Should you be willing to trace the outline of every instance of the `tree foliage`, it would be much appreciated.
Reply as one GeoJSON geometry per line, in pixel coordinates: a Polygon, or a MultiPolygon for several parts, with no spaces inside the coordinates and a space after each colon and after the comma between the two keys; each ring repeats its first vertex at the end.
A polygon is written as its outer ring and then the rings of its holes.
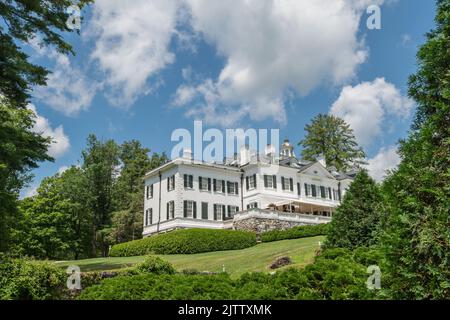
{"type": "Polygon", "coordinates": [[[0,98],[0,251],[5,251],[9,243],[9,232],[11,227],[16,220],[17,212],[17,200],[20,189],[29,181],[30,177],[29,171],[38,166],[38,162],[46,160],[53,160],[47,154],[47,150],[50,140],[32,131],[34,124],[34,115],[32,111],[27,109],[17,109],[12,107],[5,98],[0,98]]]}
{"type": "Polygon", "coordinates": [[[374,180],[368,174],[366,170],[362,170],[357,175],[344,196],[342,203],[337,209],[333,216],[327,236],[326,245],[332,247],[339,247],[351,249],[362,246],[370,246],[378,243],[381,221],[381,207],[382,199],[380,191],[374,180]]]}
{"type": "MultiPolygon", "coordinates": [[[[52,46],[59,52],[66,54],[73,53],[72,47],[63,38],[61,33],[73,31],[65,25],[69,17],[67,9],[74,2],[70,0],[7,0],[0,2],[0,15],[4,23],[0,24],[0,93],[10,100],[14,107],[20,106],[24,107],[30,98],[30,90],[34,85],[46,85],[46,77],[49,71],[43,67],[31,63],[19,44],[21,42],[27,44],[34,41],[40,46],[52,46]]],[[[81,8],[93,0],[81,0],[76,4],[81,8]]]]}
{"type": "Polygon", "coordinates": [[[415,120],[408,139],[401,142],[399,152],[402,160],[397,170],[385,181],[384,190],[388,211],[387,229],[383,241],[384,248],[387,256],[388,267],[393,279],[392,290],[394,298],[407,299],[449,299],[450,293],[450,125],[450,0],[439,0],[437,4],[436,28],[427,35],[427,41],[418,52],[418,71],[409,78],[409,94],[418,104],[415,120]]]}
{"type": "Polygon", "coordinates": [[[339,171],[345,171],[354,167],[357,167],[364,163],[365,154],[362,148],[358,146],[353,131],[347,123],[341,118],[331,115],[318,114],[305,128],[306,134],[304,139],[298,143],[302,146],[302,157],[306,160],[315,161],[322,156],[326,159],[327,166],[333,166],[339,171]]]}

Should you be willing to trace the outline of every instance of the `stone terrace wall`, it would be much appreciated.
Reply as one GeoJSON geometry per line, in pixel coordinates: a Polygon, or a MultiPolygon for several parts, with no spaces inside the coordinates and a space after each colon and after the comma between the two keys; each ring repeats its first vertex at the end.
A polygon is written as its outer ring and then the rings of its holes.
{"type": "Polygon", "coordinates": [[[309,225],[314,225],[322,223],[327,223],[331,221],[331,218],[325,217],[296,214],[285,213],[269,210],[254,209],[236,214],[233,220],[233,229],[238,230],[243,230],[256,232],[258,234],[266,231],[279,230],[285,230],[296,226],[309,225]]]}

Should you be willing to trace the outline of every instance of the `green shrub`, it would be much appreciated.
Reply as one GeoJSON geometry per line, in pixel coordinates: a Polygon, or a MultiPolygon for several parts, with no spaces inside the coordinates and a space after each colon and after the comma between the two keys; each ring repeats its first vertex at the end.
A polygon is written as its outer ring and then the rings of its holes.
{"type": "Polygon", "coordinates": [[[322,235],[326,235],[329,228],[329,224],[319,224],[315,225],[308,225],[295,227],[285,230],[280,230],[268,231],[261,234],[261,242],[269,242],[290,239],[296,239],[300,238],[317,236],[322,235]]]}
{"type": "Polygon", "coordinates": [[[103,280],[101,284],[90,287],[83,291],[78,298],[81,300],[196,300],[200,299],[213,300],[220,300],[234,298],[229,295],[233,293],[232,280],[226,274],[216,275],[191,275],[177,274],[171,275],[142,274],[133,276],[120,276],[110,279],[103,280]]]}
{"type": "Polygon", "coordinates": [[[65,293],[65,289],[67,277],[64,270],[48,262],[42,262],[20,259],[11,259],[4,257],[0,257],[0,300],[40,300],[57,299],[62,298],[65,293]]]}
{"type": "Polygon", "coordinates": [[[183,230],[178,230],[120,244],[114,245],[110,252],[110,256],[117,257],[145,255],[148,254],[189,254],[216,251],[242,249],[256,245],[256,237],[254,233],[245,231],[223,230],[199,229],[185,229],[183,230]]]}
{"type": "Polygon", "coordinates": [[[167,274],[174,274],[176,271],[174,267],[168,262],[158,257],[150,256],[149,256],[144,259],[144,261],[140,263],[135,266],[136,270],[141,273],[167,274]]]}

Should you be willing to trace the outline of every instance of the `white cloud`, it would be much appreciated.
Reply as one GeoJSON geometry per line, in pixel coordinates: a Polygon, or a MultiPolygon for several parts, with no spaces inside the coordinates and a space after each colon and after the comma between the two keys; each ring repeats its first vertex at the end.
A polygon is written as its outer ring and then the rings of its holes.
{"type": "Polygon", "coordinates": [[[47,76],[47,86],[35,87],[34,96],[47,105],[69,116],[72,116],[88,109],[100,85],[88,79],[83,71],[73,66],[70,61],[68,56],[58,53],[53,49],[48,49],[44,47],[39,47],[36,43],[37,39],[35,42],[30,43],[39,57],[45,56],[54,62],[54,66],[50,68],[52,72],[47,76]]]}
{"type": "Polygon", "coordinates": [[[387,148],[381,148],[377,155],[367,161],[368,163],[366,167],[368,170],[370,175],[377,181],[381,181],[384,179],[387,170],[391,170],[396,168],[400,162],[400,158],[397,152],[397,148],[394,146],[387,148]]]}
{"type": "Polygon", "coordinates": [[[331,107],[330,113],[343,118],[352,128],[359,143],[365,146],[369,146],[375,138],[382,133],[383,125],[388,116],[399,118],[405,118],[409,116],[413,106],[413,101],[408,98],[403,96],[400,92],[393,84],[386,82],[384,78],[378,78],[371,82],[364,82],[354,86],[345,86],[342,90],[338,98],[331,107]]]}
{"type": "Polygon", "coordinates": [[[180,1],[154,0],[150,1],[144,0],[125,1],[119,0],[97,0],[93,6],[93,15],[89,27],[83,31],[84,35],[95,39],[95,47],[91,56],[98,64],[99,68],[105,73],[106,78],[105,82],[108,87],[108,97],[111,103],[115,105],[130,106],[139,95],[148,94],[151,90],[148,80],[167,65],[174,61],[175,55],[169,51],[170,41],[175,32],[178,5],[180,1]]]}
{"type": "Polygon", "coordinates": [[[39,115],[36,110],[35,106],[29,103],[28,108],[34,112],[36,116],[35,120],[35,124],[32,131],[37,133],[45,137],[51,137],[52,142],[48,149],[48,154],[53,157],[56,158],[60,157],[68,151],[70,147],[70,141],[68,136],[64,132],[63,126],[61,125],[55,128],[52,128],[49,122],[46,118],[39,115]]]}
{"type": "Polygon", "coordinates": [[[218,53],[225,58],[226,62],[217,79],[204,79],[203,83],[191,87],[197,91],[197,103],[190,107],[189,114],[206,119],[211,119],[213,123],[230,122],[225,116],[237,114],[259,120],[271,117],[281,123],[286,121],[285,106],[286,94],[290,89],[302,95],[306,95],[315,88],[323,84],[334,85],[344,83],[355,76],[356,68],[367,59],[368,51],[362,39],[358,39],[358,33],[360,18],[371,1],[359,0],[312,1],[308,0],[254,0],[227,2],[203,0],[186,0],[191,11],[191,22],[194,31],[202,35],[205,40],[216,47],[218,53]]]}

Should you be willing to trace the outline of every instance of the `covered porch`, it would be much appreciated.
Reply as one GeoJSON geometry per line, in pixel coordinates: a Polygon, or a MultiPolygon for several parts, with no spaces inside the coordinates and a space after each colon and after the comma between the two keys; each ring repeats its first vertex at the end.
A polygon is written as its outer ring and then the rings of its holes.
{"type": "Polygon", "coordinates": [[[316,216],[331,217],[336,209],[334,205],[326,205],[306,202],[299,200],[290,201],[286,200],[287,201],[281,201],[269,204],[267,209],[272,210],[289,213],[293,213],[311,215],[316,216]]]}

